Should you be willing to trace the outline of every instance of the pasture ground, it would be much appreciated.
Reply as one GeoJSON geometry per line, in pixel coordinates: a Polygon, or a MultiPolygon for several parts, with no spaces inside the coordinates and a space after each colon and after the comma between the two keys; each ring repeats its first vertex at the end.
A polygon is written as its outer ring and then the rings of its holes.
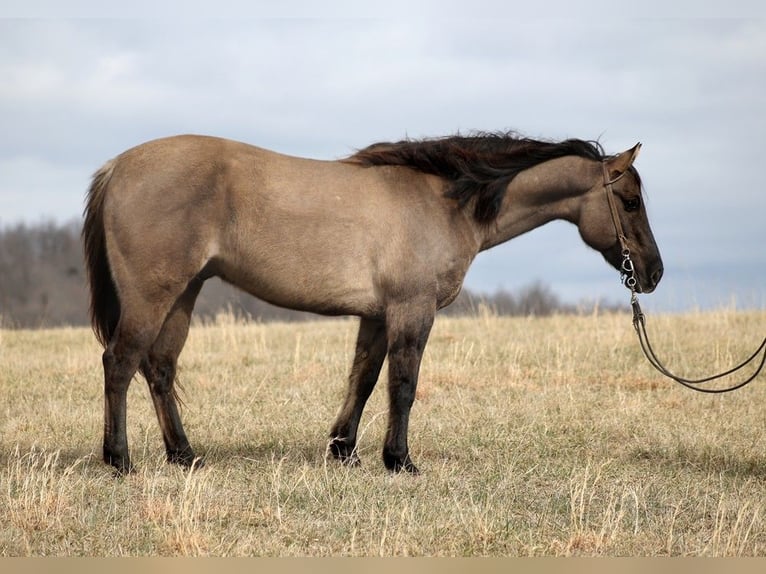
{"type": "MultiPolygon", "coordinates": [[[[502,319],[484,311],[474,318],[438,318],[426,351],[410,432],[411,455],[424,474],[417,477],[387,474],[379,457],[386,423],[385,373],[363,416],[359,445],[362,467],[346,468],[324,458],[328,430],[343,397],[357,326],[355,319],[286,324],[243,323],[224,315],[212,324],[194,326],[181,361],[183,417],[193,447],[207,459],[205,469],[191,473],[165,463],[161,437],[145,383],[138,378],[129,389],[128,432],[136,474],[116,479],[100,459],[103,401],[100,349],[88,329],[0,332],[0,556],[563,556],[766,556],[766,374],[744,389],[721,397],[692,393],[656,375],[642,357],[627,314],[502,319]]],[[[659,353],[674,370],[693,376],[721,370],[750,354],[764,336],[766,313],[722,311],[650,316],[648,326],[659,353]]]]}

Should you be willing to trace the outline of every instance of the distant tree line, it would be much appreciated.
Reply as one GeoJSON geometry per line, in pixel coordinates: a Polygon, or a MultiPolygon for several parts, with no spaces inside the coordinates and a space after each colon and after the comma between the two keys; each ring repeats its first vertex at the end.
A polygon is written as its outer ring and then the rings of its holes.
{"type": "MultiPolygon", "coordinates": [[[[66,224],[44,223],[32,225],[20,224],[0,228],[0,325],[6,328],[28,328],[87,325],[88,297],[80,237],[80,221],[66,224]]],[[[580,313],[593,310],[593,304],[572,305],[563,303],[547,286],[535,282],[514,293],[499,291],[491,295],[479,294],[464,289],[454,303],[440,313],[452,315],[470,315],[485,310],[498,315],[526,316],[530,315],[543,316],[555,313],[580,313]]],[[[241,317],[264,321],[291,321],[315,319],[316,315],[279,308],[244,293],[217,279],[210,279],[205,285],[198,299],[194,314],[202,318],[212,318],[223,311],[241,317]]],[[[618,306],[600,304],[601,308],[607,310],[622,309],[618,306]]]]}

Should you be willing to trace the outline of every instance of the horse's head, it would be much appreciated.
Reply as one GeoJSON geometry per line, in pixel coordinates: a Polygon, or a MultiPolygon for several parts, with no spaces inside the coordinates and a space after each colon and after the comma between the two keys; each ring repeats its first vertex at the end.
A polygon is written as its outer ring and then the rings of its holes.
{"type": "Polygon", "coordinates": [[[638,154],[641,143],[631,149],[605,160],[591,189],[585,194],[578,225],[581,236],[588,245],[601,252],[607,261],[618,270],[625,271],[623,264],[627,250],[633,266],[636,292],[650,293],[655,289],[663,274],[662,260],[649,224],[641,192],[641,181],[633,163],[638,154]]]}

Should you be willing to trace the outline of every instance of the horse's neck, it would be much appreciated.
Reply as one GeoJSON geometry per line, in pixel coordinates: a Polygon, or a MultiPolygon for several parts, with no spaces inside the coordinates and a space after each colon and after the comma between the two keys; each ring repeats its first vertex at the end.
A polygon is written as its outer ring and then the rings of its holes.
{"type": "Polygon", "coordinates": [[[546,162],[520,173],[510,184],[503,200],[501,210],[496,220],[485,226],[485,237],[481,249],[486,250],[554,220],[562,219],[576,224],[582,198],[592,187],[598,174],[599,165],[595,162],[574,156],[568,156],[546,162]]]}

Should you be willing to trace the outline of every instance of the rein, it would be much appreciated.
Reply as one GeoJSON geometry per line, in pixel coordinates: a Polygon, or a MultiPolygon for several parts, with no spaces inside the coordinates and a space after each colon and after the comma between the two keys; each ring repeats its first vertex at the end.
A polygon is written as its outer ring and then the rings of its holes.
{"type": "Polygon", "coordinates": [[[642,351],[649,362],[658,372],[687,388],[702,393],[719,394],[733,391],[741,388],[753,381],[760,373],[766,363],[766,337],[751,356],[741,363],[724,372],[699,379],[690,379],[678,376],[668,370],[657,357],[649,340],[646,329],[646,318],[639,304],[637,293],[637,280],[635,276],[635,270],[616,206],[612,185],[622,177],[625,172],[613,179],[609,179],[607,164],[603,163],[604,184],[611,215],[621,247],[622,260],[621,269],[621,282],[631,290],[631,304],[633,312],[633,326],[638,336],[642,351]],[[757,359],[763,351],[763,355],[754,373],[744,380],[729,387],[713,389],[700,386],[706,383],[726,377],[744,368],[757,359]]]}

